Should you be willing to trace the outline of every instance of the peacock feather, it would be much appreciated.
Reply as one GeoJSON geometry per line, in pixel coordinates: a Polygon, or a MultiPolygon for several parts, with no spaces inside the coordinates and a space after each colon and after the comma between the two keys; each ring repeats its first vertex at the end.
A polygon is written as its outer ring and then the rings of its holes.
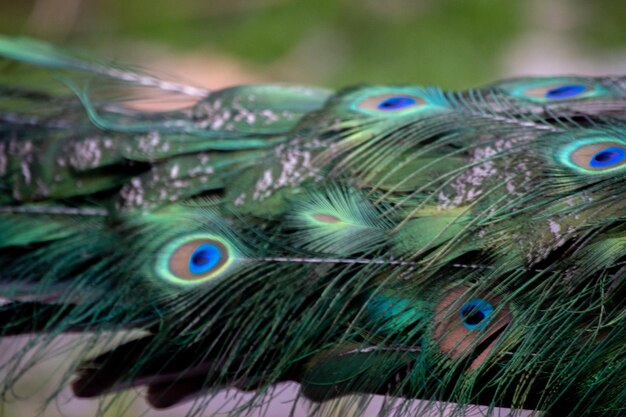
{"type": "MultiPolygon", "coordinates": [[[[466,91],[445,91],[434,87],[360,85],[337,91],[304,86],[243,85],[212,92],[163,80],[131,69],[89,60],[33,40],[0,38],[0,240],[1,336],[32,334],[32,343],[3,362],[3,393],[8,393],[40,348],[62,333],[78,333],[92,342],[111,342],[116,335],[131,334],[94,356],[86,347],[73,368],[75,375],[64,378],[77,397],[95,397],[145,386],[148,404],[159,409],[196,399],[199,411],[216,390],[230,388],[254,392],[261,399],[280,381],[299,382],[302,396],[316,403],[356,394],[460,404],[452,414],[463,415],[463,405],[483,404],[488,415],[497,407],[533,410],[552,417],[618,417],[626,411],[626,77],[564,77],[513,78],[466,91]],[[157,110],[142,109],[141,98],[180,105],[157,110]]],[[[245,415],[252,403],[231,412],[245,415]]]]}

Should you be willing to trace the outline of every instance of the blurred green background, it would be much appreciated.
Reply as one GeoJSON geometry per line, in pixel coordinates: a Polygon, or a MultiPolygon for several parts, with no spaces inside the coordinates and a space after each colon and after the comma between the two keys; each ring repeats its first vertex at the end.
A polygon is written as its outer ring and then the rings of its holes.
{"type": "Polygon", "coordinates": [[[204,85],[215,86],[241,82],[276,81],[319,84],[334,87],[362,82],[435,84],[447,88],[461,88],[479,85],[494,79],[512,75],[565,73],[600,74],[626,73],[626,7],[623,0],[535,0],[517,1],[495,0],[116,0],[6,0],[0,3],[0,27],[5,34],[23,34],[84,48],[97,55],[164,71],[204,85]]]}

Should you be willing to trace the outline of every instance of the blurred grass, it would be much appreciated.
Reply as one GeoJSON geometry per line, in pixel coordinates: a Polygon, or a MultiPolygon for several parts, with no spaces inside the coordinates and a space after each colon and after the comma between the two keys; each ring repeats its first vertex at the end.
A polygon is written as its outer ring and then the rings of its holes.
{"type": "Polygon", "coordinates": [[[155,45],[172,54],[192,54],[233,58],[251,73],[263,74],[263,79],[340,86],[361,82],[434,84],[449,88],[459,88],[481,84],[502,76],[504,59],[515,43],[526,32],[560,29],[560,37],[575,46],[584,57],[614,53],[623,55],[626,44],[626,10],[622,0],[546,0],[519,2],[496,0],[320,0],[313,1],[283,0],[110,0],[25,0],[0,4],[0,26],[5,33],[34,35],[45,39],[79,45],[119,59],[129,56],[142,58],[142,50],[155,45]],[[529,12],[529,7],[553,9],[555,4],[560,8],[547,17],[529,12]],[[120,45],[127,45],[121,52],[116,50],[120,45]]]}

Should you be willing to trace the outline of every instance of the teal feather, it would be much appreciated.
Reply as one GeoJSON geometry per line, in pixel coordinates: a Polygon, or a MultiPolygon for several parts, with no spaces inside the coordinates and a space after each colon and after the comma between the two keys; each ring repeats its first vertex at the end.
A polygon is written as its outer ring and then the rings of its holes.
{"type": "Polygon", "coordinates": [[[290,211],[290,224],[293,229],[290,238],[295,246],[312,253],[318,252],[343,256],[352,256],[357,253],[370,252],[376,248],[384,246],[390,226],[381,215],[383,209],[372,206],[364,195],[358,195],[354,189],[344,189],[331,185],[327,185],[325,190],[312,191],[308,196],[299,196],[290,211]]]}
{"type": "MultiPolygon", "coordinates": [[[[353,393],[425,400],[417,411],[401,406],[398,414],[426,415],[437,401],[458,404],[451,414],[462,415],[468,405],[483,404],[488,415],[497,407],[538,410],[554,417],[615,417],[626,413],[626,244],[626,203],[624,199],[626,156],[626,82],[623,77],[552,77],[511,79],[455,93],[432,87],[360,85],[336,92],[307,86],[251,85],[212,91],[168,81],[117,65],[96,62],[34,40],[0,38],[0,240],[0,336],[32,334],[32,344],[1,362],[7,375],[1,387],[7,394],[34,360],[27,359],[61,333],[78,333],[94,345],[110,343],[96,354],[88,347],[76,358],[72,388],[78,397],[95,397],[146,386],[148,403],[159,409],[196,399],[198,412],[219,388],[252,391],[262,400],[278,382],[298,381],[303,396],[318,403],[353,393]],[[159,112],[135,106],[146,96],[172,105],[159,112]],[[111,346],[111,337],[130,331],[132,335],[111,346]]],[[[248,412],[255,400],[232,414],[248,412]]]]}

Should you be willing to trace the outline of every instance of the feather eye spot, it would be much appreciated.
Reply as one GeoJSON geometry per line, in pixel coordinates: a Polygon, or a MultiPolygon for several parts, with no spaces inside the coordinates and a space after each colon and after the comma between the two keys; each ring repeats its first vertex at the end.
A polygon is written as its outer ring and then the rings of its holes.
{"type": "Polygon", "coordinates": [[[391,113],[414,109],[426,104],[426,100],[422,97],[406,94],[380,94],[365,98],[358,102],[358,107],[361,109],[380,114],[381,113],[391,113]]]}
{"type": "Polygon", "coordinates": [[[580,83],[551,83],[547,85],[540,85],[529,88],[516,90],[513,91],[514,94],[534,101],[543,102],[556,101],[586,97],[596,90],[591,86],[580,83]]]}
{"type": "Polygon", "coordinates": [[[483,329],[489,321],[489,317],[493,314],[494,310],[493,306],[488,302],[482,299],[473,299],[462,306],[460,312],[460,316],[465,327],[471,330],[474,329],[483,329]]]}
{"type": "Polygon", "coordinates": [[[229,256],[227,247],[221,242],[213,239],[195,239],[181,245],[173,251],[169,261],[169,268],[172,273],[180,279],[191,281],[199,279],[202,280],[209,278],[219,271],[226,262],[229,256]]]}
{"type": "Polygon", "coordinates": [[[611,166],[619,163],[623,161],[626,157],[626,151],[622,148],[614,146],[598,152],[590,159],[589,165],[593,167],[600,168],[611,166]]]}
{"type": "Polygon", "coordinates": [[[565,84],[559,86],[553,87],[546,91],[545,98],[552,99],[564,99],[574,97],[578,95],[587,91],[588,87],[582,84],[565,84]]]}
{"type": "Polygon", "coordinates": [[[411,97],[403,96],[394,96],[386,99],[380,102],[377,107],[380,110],[388,111],[393,110],[397,110],[405,108],[416,104],[416,99],[411,97]]]}
{"type": "Polygon", "coordinates": [[[338,217],[330,214],[319,213],[315,213],[312,217],[316,220],[323,223],[337,223],[341,221],[342,220],[338,217]]]}
{"type": "Polygon", "coordinates": [[[203,283],[218,276],[232,263],[234,255],[229,244],[220,237],[211,235],[195,235],[189,237],[176,239],[165,246],[159,255],[156,272],[163,278],[172,283],[182,285],[203,283]]]}
{"type": "Polygon", "coordinates": [[[579,171],[586,173],[598,173],[609,172],[626,166],[626,144],[615,141],[611,141],[591,139],[586,139],[569,145],[562,151],[561,160],[567,165],[579,171]]]}
{"type": "Polygon", "coordinates": [[[475,291],[475,289],[462,285],[449,290],[442,298],[435,308],[434,320],[436,324],[433,333],[433,338],[440,349],[454,359],[459,359],[474,354],[474,358],[468,369],[475,369],[483,363],[494,349],[512,320],[512,314],[506,303],[502,302],[499,296],[489,293],[468,297],[469,293],[475,291]],[[500,306],[497,311],[494,307],[496,305],[500,306]]]}

